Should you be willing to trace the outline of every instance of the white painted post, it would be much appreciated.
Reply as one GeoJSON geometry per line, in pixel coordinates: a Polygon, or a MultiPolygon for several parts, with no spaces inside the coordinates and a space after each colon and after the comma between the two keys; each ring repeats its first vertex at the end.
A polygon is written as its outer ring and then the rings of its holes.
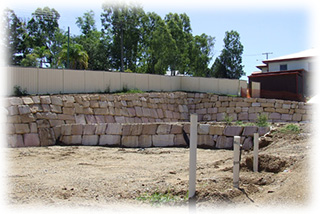
{"type": "Polygon", "coordinates": [[[234,149],[234,156],[233,173],[233,185],[235,188],[239,188],[239,178],[240,160],[240,136],[234,136],[234,145],[233,143],[234,149]]]}
{"type": "Polygon", "coordinates": [[[196,114],[191,114],[190,121],[191,121],[190,130],[190,135],[189,162],[189,199],[194,197],[195,196],[196,186],[196,171],[197,147],[197,129],[198,123],[197,125],[198,119],[198,115],[196,114]]]}
{"type": "Polygon", "coordinates": [[[253,172],[258,172],[258,158],[259,142],[259,135],[258,133],[254,133],[254,144],[253,159],[253,172]]]}

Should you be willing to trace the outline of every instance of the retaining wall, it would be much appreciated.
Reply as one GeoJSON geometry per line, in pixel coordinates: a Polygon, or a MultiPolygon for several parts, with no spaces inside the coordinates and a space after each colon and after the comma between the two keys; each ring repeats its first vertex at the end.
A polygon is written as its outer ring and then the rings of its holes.
{"type": "Polygon", "coordinates": [[[173,92],[171,93],[150,93],[117,95],[111,94],[103,94],[49,95],[37,96],[15,97],[6,98],[7,122],[8,145],[11,147],[22,146],[47,146],[46,139],[57,139],[53,130],[66,124],[93,125],[117,123],[115,124],[177,122],[189,122],[190,113],[197,113],[199,122],[214,121],[223,121],[226,115],[240,121],[255,121],[259,114],[266,114],[271,122],[306,122],[310,121],[312,115],[311,106],[302,102],[288,101],[271,99],[253,98],[247,98],[220,96],[212,94],[198,93],[173,92]]]}

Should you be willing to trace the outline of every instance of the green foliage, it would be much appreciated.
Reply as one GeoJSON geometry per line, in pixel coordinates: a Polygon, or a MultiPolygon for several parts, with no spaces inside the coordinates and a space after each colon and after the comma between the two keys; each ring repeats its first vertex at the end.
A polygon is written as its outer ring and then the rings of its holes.
{"type": "Polygon", "coordinates": [[[279,129],[279,132],[284,133],[299,134],[301,130],[299,126],[295,124],[287,124],[287,125],[279,129]]]}
{"type": "Polygon", "coordinates": [[[229,32],[227,31],[225,35],[224,42],[224,48],[221,53],[219,57],[217,57],[211,69],[212,69],[212,73],[213,77],[221,78],[238,79],[246,73],[243,70],[242,60],[243,46],[240,41],[240,37],[239,33],[235,31],[231,31],[229,32]]]}
{"type": "Polygon", "coordinates": [[[20,86],[16,85],[14,87],[14,96],[20,96],[18,97],[23,96],[29,95],[28,94],[26,87],[25,89],[22,89],[20,86]]]}
{"type": "Polygon", "coordinates": [[[257,119],[256,125],[260,127],[265,127],[269,126],[269,123],[267,122],[268,118],[267,115],[263,114],[260,114],[257,119]]]}
{"type": "Polygon", "coordinates": [[[224,116],[223,122],[224,121],[227,125],[231,125],[231,124],[233,120],[233,118],[232,117],[227,115],[226,113],[224,116]]]}
{"type": "MultiPolygon", "coordinates": [[[[88,60],[89,58],[87,53],[84,49],[82,45],[78,44],[70,44],[69,47],[69,53],[70,69],[87,69],[88,67],[88,60]]],[[[59,61],[58,61],[60,65],[66,64],[68,56],[68,44],[64,44],[62,47],[62,50],[59,55],[59,61]]]]}
{"type": "Polygon", "coordinates": [[[176,195],[173,193],[168,189],[166,192],[162,193],[158,191],[155,192],[151,194],[143,194],[143,195],[136,198],[137,200],[150,203],[155,206],[166,205],[175,205],[181,203],[186,202],[188,198],[188,194],[184,196],[180,196],[176,195]]]}

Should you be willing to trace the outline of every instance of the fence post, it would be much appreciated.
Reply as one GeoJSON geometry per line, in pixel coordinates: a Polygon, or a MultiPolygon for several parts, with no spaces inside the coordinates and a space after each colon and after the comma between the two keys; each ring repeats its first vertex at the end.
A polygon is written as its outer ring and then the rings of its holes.
{"type": "Polygon", "coordinates": [[[239,178],[240,160],[240,136],[234,136],[234,145],[233,143],[234,149],[234,155],[233,172],[233,187],[238,188],[239,188],[239,178]]]}
{"type": "Polygon", "coordinates": [[[253,154],[254,152],[253,157],[253,172],[258,172],[258,158],[259,142],[259,135],[258,133],[254,133],[254,150],[253,154]]]}
{"type": "Polygon", "coordinates": [[[196,114],[191,114],[190,119],[191,123],[190,128],[190,139],[189,158],[189,199],[194,197],[195,196],[196,184],[196,169],[197,149],[197,127],[198,115],[196,114]]]}

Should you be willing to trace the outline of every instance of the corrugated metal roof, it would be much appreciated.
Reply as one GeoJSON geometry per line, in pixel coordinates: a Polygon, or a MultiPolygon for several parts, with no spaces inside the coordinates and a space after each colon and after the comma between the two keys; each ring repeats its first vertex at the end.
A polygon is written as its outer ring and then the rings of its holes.
{"type": "Polygon", "coordinates": [[[292,60],[304,58],[316,57],[317,56],[317,52],[316,49],[309,49],[296,53],[287,55],[274,58],[262,61],[264,62],[262,63],[268,64],[266,63],[277,61],[292,60]]]}

